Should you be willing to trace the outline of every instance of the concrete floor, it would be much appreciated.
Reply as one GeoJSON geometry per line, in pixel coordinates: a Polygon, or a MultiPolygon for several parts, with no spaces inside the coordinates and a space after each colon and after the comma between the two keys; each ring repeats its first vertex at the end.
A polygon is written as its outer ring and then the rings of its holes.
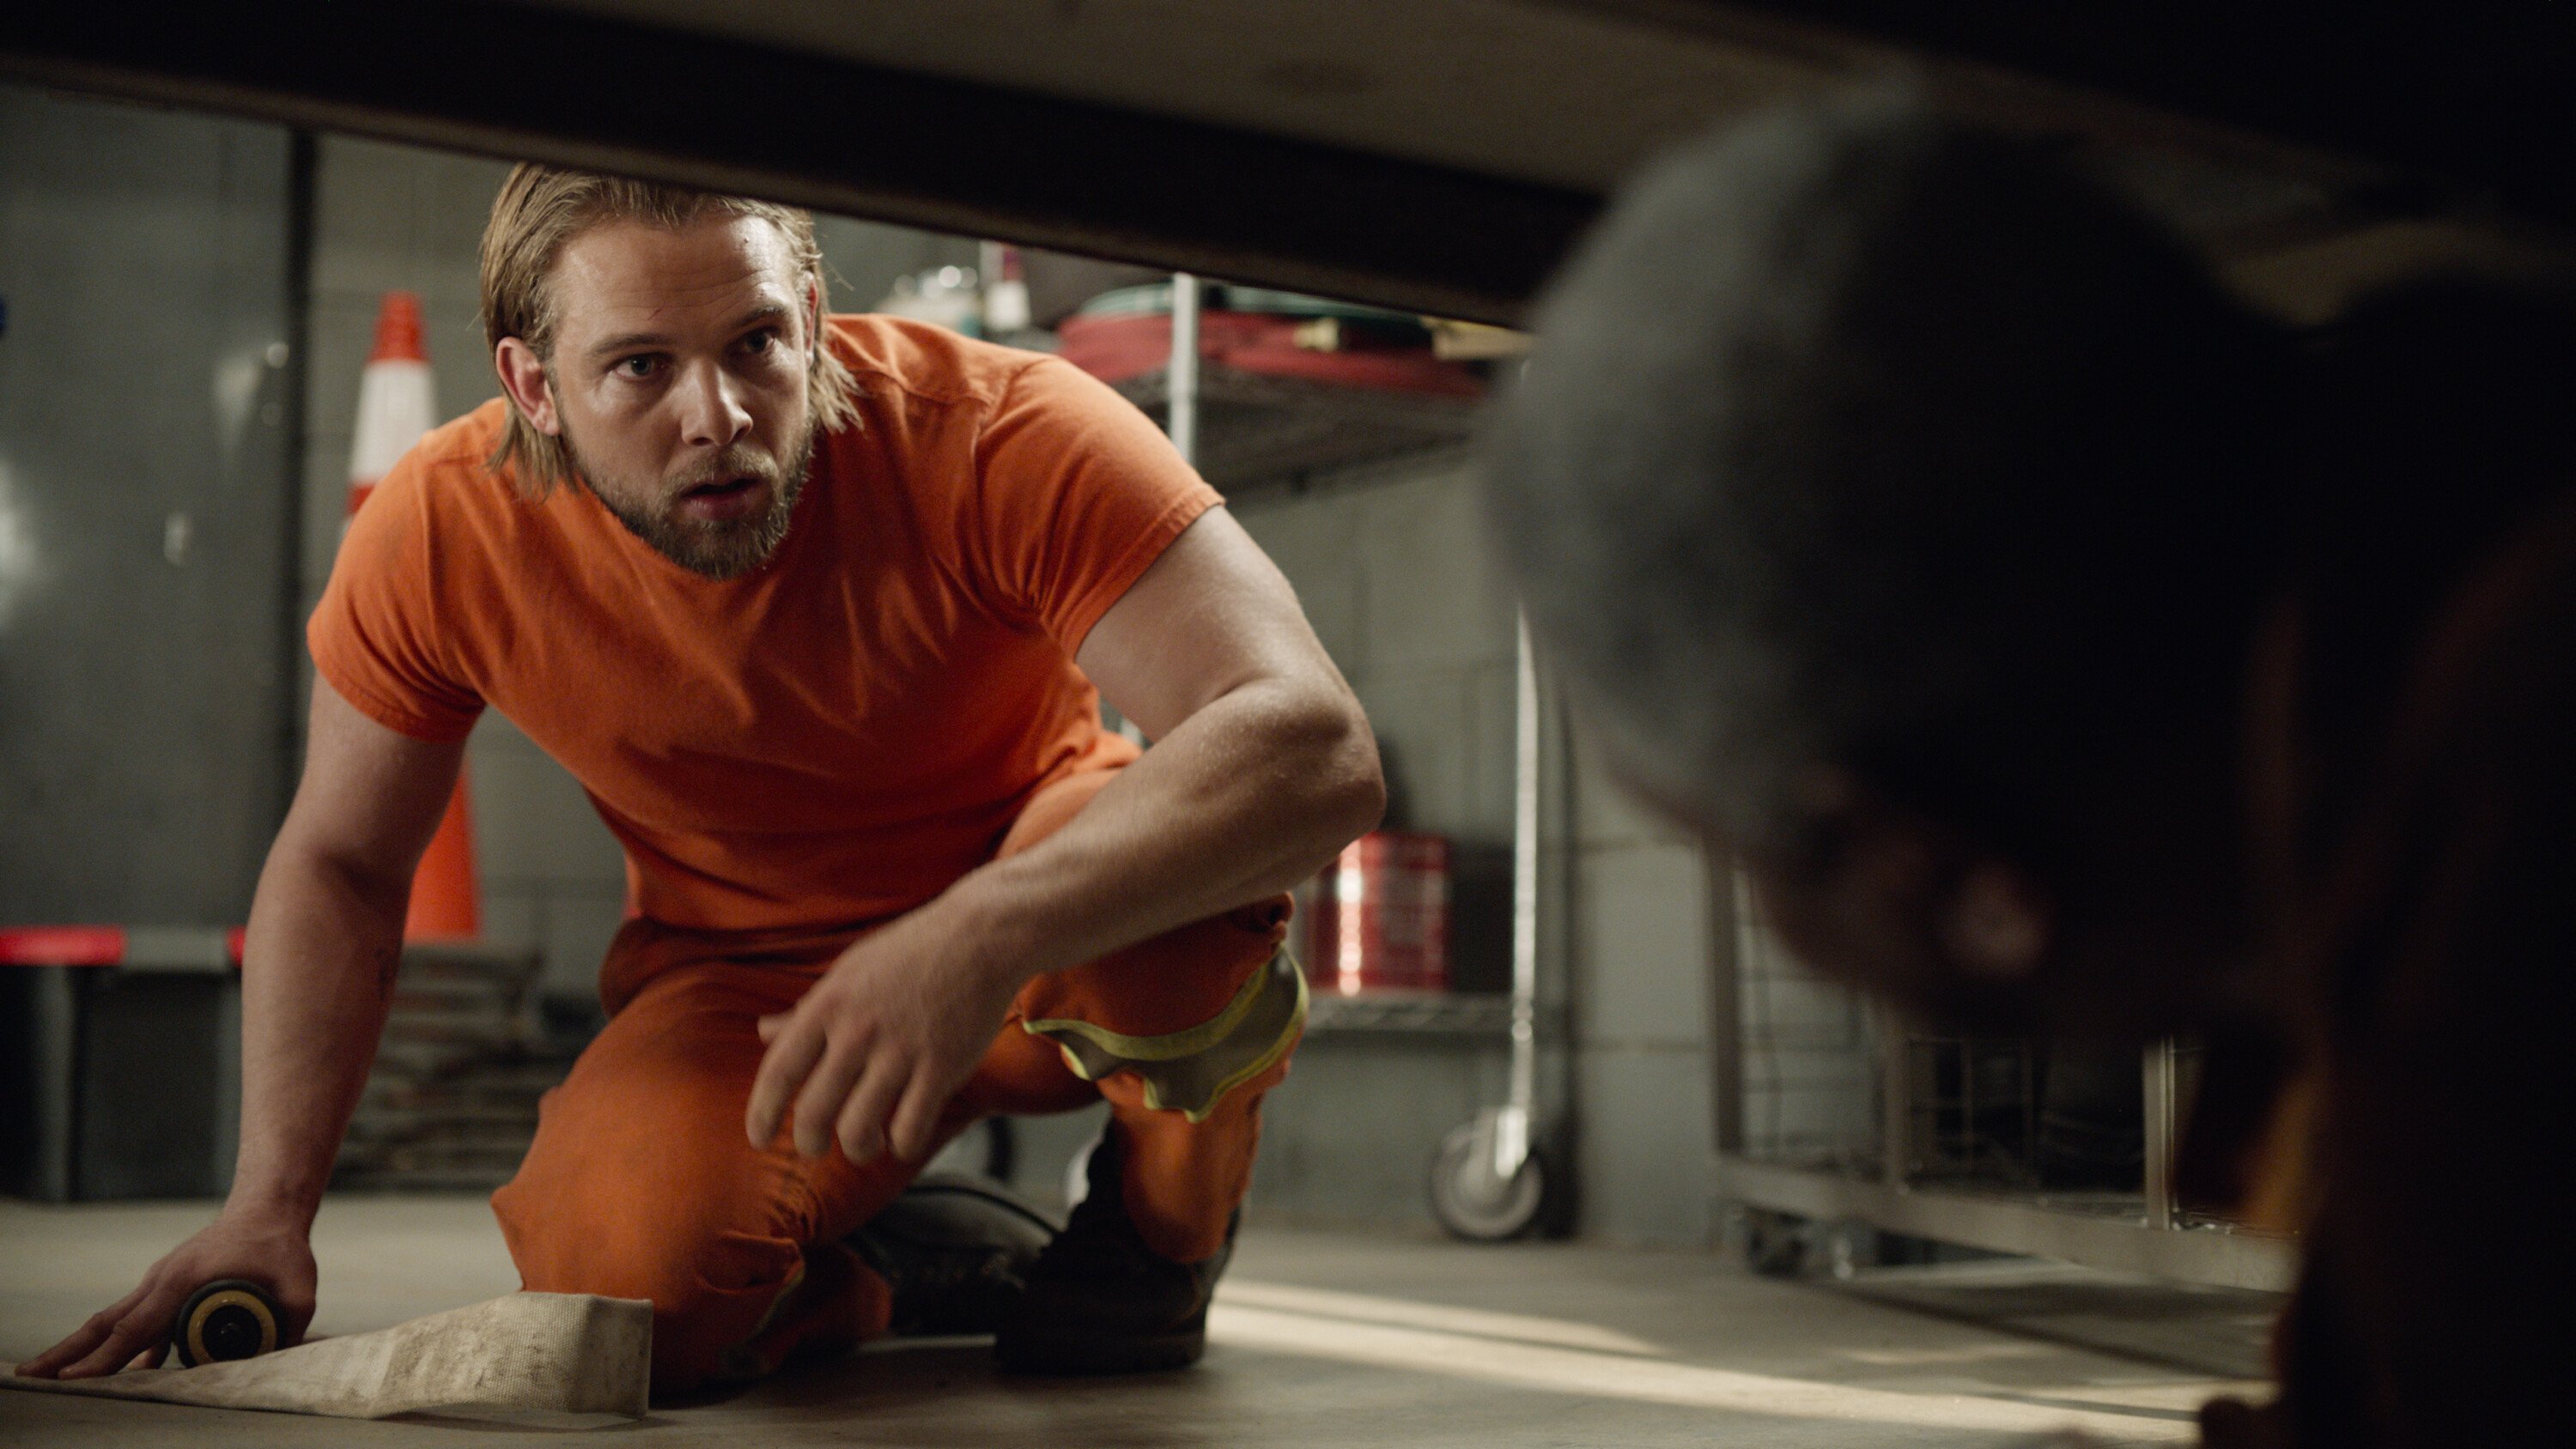
{"type": "MultiPolygon", "coordinates": [[[[884,1345],[705,1406],[657,1410],[645,1421],[592,1431],[631,1446],[1016,1446],[1524,1445],[1933,1446],[2009,1444],[2075,1426],[2102,1445],[2188,1442],[2193,1405],[2216,1391],[2247,1391],[2270,1302],[2258,1295],[2184,1290],[2018,1261],[1885,1272],[1842,1285],[1757,1279],[1719,1257],[1556,1245],[1473,1248],[1442,1241],[1253,1225],[1219,1299],[1208,1360],[1191,1372],[1110,1381],[1034,1382],[997,1377],[979,1343],[884,1345]]],[[[348,1334],[510,1291],[516,1282],[487,1209],[471,1198],[334,1199],[316,1226],[324,1296],[315,1332],[348,1334]]],[[[210,1215],[203,1204],[53,1208],[0,1202],[0,1361],[27,1358],[128,1287],[147,1262],[210,1215]]],[[[0,1391],[0,1444],[38,1446],[184,1442],[206,1446],[562,1446],[568,1436],[459,1415],[364,1423],[0,1391]]]]}

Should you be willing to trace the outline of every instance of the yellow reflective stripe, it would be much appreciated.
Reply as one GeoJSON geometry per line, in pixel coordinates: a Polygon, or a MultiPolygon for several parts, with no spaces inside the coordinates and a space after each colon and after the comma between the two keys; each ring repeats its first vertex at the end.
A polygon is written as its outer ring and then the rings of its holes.
{"type": "MultiPolygon", "coordinates": [[[[1067,1018],[1022,1021],[1024,1032],[1051,1036],[1076,1035],[1129,1062],[1166,1061],[1193,1055],[1220,1043],[1252,1011],[1267,977],[1269,961],[1251,974],[1235,996],[1217,1016],[1198,1026],[1163,1035],[1142,1037],[1118,1033],[1085,1021],[1067,1018]]],[[[1271,960],[1287,954],[1284,947],[1271,960]]]]}
{"type": "MultiPolygon", "coordinates": [[[[1289,1022],[1276,1041],[1254,1061],[1219,1084],[1210,1095],[1206,1105],[1196,1110],[1183,1110],[1184,1120],[1192,1124],[1204,1122],[1229,1093],[1266,1071],[1286,1055],[1300,1038],[1309,1013],[1309,994],[1303,971],[1292,966],[1297,1002],[1289,1022]]],[[[1149,1077],[1145,1080],[1145,1100],[1149,1109],[1167,1109],[1157,1084],[1149,1077]]]]}
{"type": "Polygon", "coordinates": [[[1273,1067],[1294,1047],[1309,1016],[1310,996],[1303,973],[1287,950],[1276,951],[1216,1021],[1233,1026],[1227,1036],[1204,1043],[1194,1055],[1160,1054],[1139,1061],[1098,1044],[1101,1038],[1160,1045],[1180,1036],[1202,1041],[1208,1033],[1205,1026],[1157,1038],[1131,1038],[1093,1028],[1087,1023],[1048,1022],[1028,1025],[1029,1031],[1049,1033],[1069,1071],[1086,1082],[1129,1071],[1139,1079],[1147,1108],[1179,1112],[1191,1123],[1203,1122],[1227,1094],[1273,1067]],[[1288,1010],[1279,1013],[1275,980],[1284,975],[1288,1010]],[[1249,1049],[1253,1055],[1243,1064],[1228,1070],[1222,1064],[1249,1049]],[[1264,1034],[1260,1039],[1238,1040],[1256,1028],[1264,1034]],[[1226,1074],[1212,1082],[1203,1074],[1220,1070],[1226,1074]],[[1069,1033],[1060,1030],[1068,1025],[1090,1029],[1069,1033]]]}

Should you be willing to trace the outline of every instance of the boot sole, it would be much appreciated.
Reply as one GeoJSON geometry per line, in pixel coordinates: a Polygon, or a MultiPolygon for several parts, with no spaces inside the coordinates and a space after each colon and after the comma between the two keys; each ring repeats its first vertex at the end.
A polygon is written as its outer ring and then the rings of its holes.
{"type": "Polygon", "coordinates": [[[1089,1339],[1005,1335],[995,1341],[996,1360],[1005,1372],[1041,1376],[1099,1376],[1167,1371],[1193,1366],[1205,1353],[1205,1327],[1195,1326],[1187,1330],[1139,1338],[1089,1339]]]}

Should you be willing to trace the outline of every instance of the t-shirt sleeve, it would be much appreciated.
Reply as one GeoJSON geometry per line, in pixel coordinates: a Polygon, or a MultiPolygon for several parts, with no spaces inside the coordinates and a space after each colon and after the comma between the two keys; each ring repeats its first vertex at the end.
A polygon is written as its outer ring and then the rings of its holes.
{"type": "Polygon", "coordinates": [[[1179,535],[1222,498],[1182,459],[1159,428],[1134,405],[1074,365],[1049,357],[1020,370],[986,422],[976,449],[977,475],[967,549],[986,587],[1005,609],[1038,625],[1069,654],[1077,652],[1093,626],[1179,535]]]}
{"type": "Polygon", "coordinates": [[[307,626],[307,643],[319,675],[362,714],[399,733],[443,744],[469,735],[485,704],[455,660],[455,641],[442,633],[438,600],[443,585],[427,493],[431,484],[415,453],[395,465],[350,523],[320,603],[307,626]]]}

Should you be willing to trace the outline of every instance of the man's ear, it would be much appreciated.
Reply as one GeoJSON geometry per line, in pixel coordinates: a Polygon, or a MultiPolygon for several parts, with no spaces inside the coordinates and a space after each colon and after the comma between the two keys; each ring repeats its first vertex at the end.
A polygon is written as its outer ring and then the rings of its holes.
{"type": "Polygon", "coordinates": [[[549,436],[560,436],[561,428],[545,366],[535,350],[518,337],[505,337],[495,348],[495,367],[509,400],[539,433],[549,436]]]}
{"type": "Polygon", "coordinates": [[[818,365],[823,345],[823,292],[819,277],[808,278],[806,294],[808,330],[809,366],[818,365]]]}
{"type": "Polygon", "coordinates": [[[1950,887],[1938,921],[1942,950],[1962,971],[1980,979],[1999,982],[2025,979],[2035,972],[2048,949],[2052,923],[2044,897],[2026,873],[1995,858],[1973,860],[1950,887]]]}

